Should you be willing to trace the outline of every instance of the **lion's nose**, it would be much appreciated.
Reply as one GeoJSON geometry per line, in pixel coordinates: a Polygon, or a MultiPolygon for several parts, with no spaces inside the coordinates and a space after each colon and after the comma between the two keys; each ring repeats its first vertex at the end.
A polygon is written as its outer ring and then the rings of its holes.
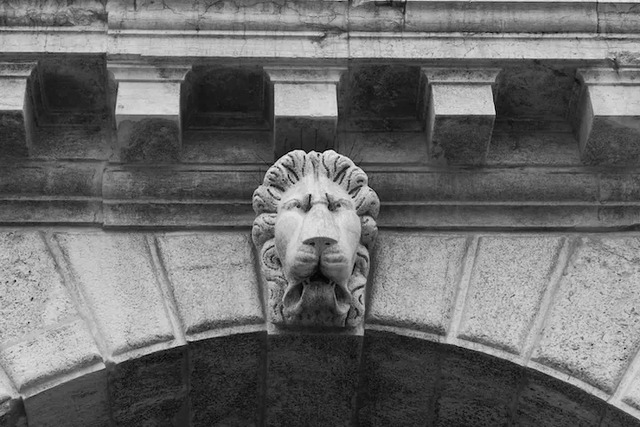
{"type": "Polygon", "coordinates": [[[304,244],[313,246],[322,251],[327,247],[337,243],[339,236],[337,226],[333,217],[325,204],[315,204],[310,210],[305,218],[301,235],[301,239],[304,244]]]}
{"type": "Polygon", "coordinates": [[[323,236],[318,236],[310,238],[309,238],[303,241],[303,243],[309,245],[314,246],[320,249],[331,245],[337,243],[337,240],[329,237],[323,236]]]}

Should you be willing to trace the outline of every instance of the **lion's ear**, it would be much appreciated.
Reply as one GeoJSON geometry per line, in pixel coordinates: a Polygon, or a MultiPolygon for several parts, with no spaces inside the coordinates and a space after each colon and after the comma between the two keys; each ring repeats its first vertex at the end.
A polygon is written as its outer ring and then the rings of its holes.
{"type": "Polygon", "coordinates": [[[276,214],[272,213],[264,213],[256,217],[253,223],[252,232],[252,238],[255,248],[261,249],[265,242],[275,237],[275,230],[276,214]]]}
{"type": "Polygon", "coordinates": [[[361,236],[360,241],[368,250],[372,250],[374,244],[377,236],[378,231],[376,222],[371,216],[365,215],[360,217],[361,225],[361,236]]]}
{"type": "Polygon", "coordinates": [[[356,208],[357,214],[360,216],[371,216],[374,220],[378,216],[380,208],[380,202],[378,197],[376,193],[371,188],[367,186],[362,188],[357,197],[356,208]]]}

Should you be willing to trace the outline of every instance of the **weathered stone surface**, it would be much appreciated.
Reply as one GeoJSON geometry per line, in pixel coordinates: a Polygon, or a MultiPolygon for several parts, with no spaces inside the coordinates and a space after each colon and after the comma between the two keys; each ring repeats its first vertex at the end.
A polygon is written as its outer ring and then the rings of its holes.
{"type": "Polygon", "coordinates": [[[362,337],[343,335],[269,335],[268,340],[268,356],[266,392],[266,426],[296,425],[335,426],[351,426],[355,411],[355,401],[358,383],[362,337]]]}
{"type": "Polygon", "coordinates": [[[57,271],[53,260],[40,233],[36,231],[26,232],[0,232],[0,314],[0,344],[20,339],[24,336],[55,325],[78,315],[57,271]]]}
{"type": "Polygon", "coordinates": [[[466,350],[455,347],[447,346],[440,364],[441,374],[435,418],[434,426],[451,426],[455,425],[472,426],[487,426],[508,425],[511,418],[511,410],[522,376],[522,370],[516,365],[505,363],[499,359],[484,354],[466,350]]]}
{"type": "Polygon", "coordinates": [[[311,68],[289,67],[284,68],[266,67],[265,71],[269,76],[272,86],[272,116],[275,158],[279,158],[286,153],[295,149],[323,151],[334,148],[337,128],[338,116],[337,85],[344,68],[333,67],[321,68],[311,68]]]}
{"type": "Polygon", "coordinates": [[[597,30],[598,16],[596,12],[596,4],[589,2],[547,3],[518,1],[509,3],[500,2],[485,4],[473,2],[462,5],[448,3],[421,1],[411,1],[406,3],[404,31],[451,32],[473,33],[478,32],[512,33],[531,32],[541,33],[586,32],[593,32],[597,30]]]}
{"type": "Polygon", "coordinates": [[[386,232],[380,234],[373,261],[373,270],[368,290],[370,294],[367,312],[367,323],[375,323],[399,326],[441,334],[445,333],[449,324],[453,303],[461,273],[463,258],[469,242],[466,237],[416,233],[386,232]]]}
{"type": "Polygon", "coordinates": [[[491,86],[500,70],[494,69],[423,68],[422,71],[427,80],[427,115],[426,120],[427,142],[432,160],[445,157],[449,164],[484,164],[491,137],[496,113],[491,86]]]}
{"type": "Polygon", "coordinates": [[[186,347],[180,347],[145,356],[114,365],[108,369],[109,399],[113,421],[119,426],[179,426],[188,425],[187,379],[184,374],[187,370],[186,347]]]}
{"type": "Polygon", "coordinates": [[[4,195],[37,196],[50,196],[99,197],[101,193],[100,183],[103,165],[90,162],[84,163],[58,162],[56,163],[22,163],[4,164],[0,170],[0,193],[4,195]]]}
{"type": "Polygon", "coordinates": [[[108,68],[113,74],[118,86],[115,113],[118,143],[121,149],[118,159],[127,162],[174,162],[179,160],[182,142],[181,95],[181,84],[190,67],[186,66],[171,66],[136,63],[114,63],[108,63],[108,68]]]}
{"type": "Polygon", "coordinates": [[[362,366],[362,377],[359,388],[358,405],[358,426],[431,425],[433,421],[433,414],[440,372],[439,365],[440,355],[437,344],[426,341],[404,337],[389,333],[368,330],[365,333],[362,366]]]}
{"type": "Polygon", "coordinates": [[[574,135],[569,131],[560,130],[546,131],[511,129],[507,122],[503,122],[495,126],[487,158],[487,165],[494,166],[570,166],[581,165],[579,146],[574,135]]]}
{"type": "Polygon", "coordinates": [[[28,427],[57,427],[64,426],[83,427],[87,426],[104,427],[110,427],[112,423],[110,416],[107,387],[107,376],[104,368],[95,372],[82,376],[30,397],[26,398],[24,403],[28,419],[28,427]]]}
{"type": "Polygon", "coordinates": [[[346,132],[338,134],[338,144],[336,151],[351,158],[356,164],[363,165],[367,163],[395,163],[399,164],[414,163],[426,163],[428,159],[428,152],[423,132],[405,132],[397,131],[395,132],[346,132]]]}
{"type": "Polygon", "coordinates": [[[214,131],[202,130],[188,130],[184,133],[181,160],[186,163],[212,163],[235,164],[249,163],[258,164],[271,164],[274,160],[273,140],[269,131],[248,131],[218,130],[214,131]]]}
{"type": "Polygon", "coordinates": [[[0,362],[19,391],[24,391],[31,387],[36,386],[60,376],[72,373],[77,370],[102,363],[102,359],[90,334],[83,321],[79,320],[49,329],[42,333],[0,349],[0,362]]]}
{"type": "Polygon", "coordinates": [[[174,336],[156,280],[144,234],[135,234],[90,232],[88,233],[56,233],[55,238],[59,244],[67,261],[69,272],[93,315],[110,351],[115,355],[161,342],[171,341],[174,336]]]}
{"type": "Polygon", "coordinates": [[[263,389],[266,354],[266,333],[250,333],[193,342],[189,344],[191,365],[190,378],[190,396],[192,416],[193,427],[226,426],[242,426],[263,425],[263,389]]]}
{"type": "Polygon", "coordinates": [[[224,203],[209,203],[205,201],[197,201],[186,203],[177,200],[155,203],[149,205],[132,202],[106,201],[103,205],[104,227],[182,227],[186,226],[195,227],[225,226],[230,227],[246,227],[250,226],[255,215],[252,210],[249,202],[239,203],[235,201],[224,203]]]}
{"type": "Polygon", "coordinates": [[[635,353],[640,332],[640,313],[637,308],[640,302],[636,287],[640,274],[637,269],[640,240],[634,237],[593,237],[583,238],[563,276],[550,317],[547,322],[538,348],[532,354],[533,359],[567,373],[607,392],[612,391],[635,353]]]}
{"type": "Polygon", "coordinates": [[[609,425],[600,423],[606,404],[602,401],[577,388],[548,376],[532,370],[527,370],[527,378],[519,392],[516,417],[519,425],[531,427],[545,425],[563,427],[609,425]]]}
{"type": "Polygon", "coordinates": [[[481,237],[479,241],[473,270],[470,281],[464,314],[458,337],[500,348],[517,354],[521,351],[528,333],[539,310],[542,297],[547,288],[564,239],[557,237],[506,236],[502,237],[481,237]]]}
{"type": "Polygon", "coordinates": [[[639,69],[624,69],[620,72],[612,69],[584,69],[579,71],[579,75],[583,83],[582,91],[577,111],[576,122],[577,133],[583,161],[589,164],[636,164],[640,159],[640,150],[636,143],[640,135],[640,86],[636,82],[640,73],[639,69]]]}
{"type": "Polygon", "coordinates": [[[264,323],[260,289],[255,269],[251,243],[248,232],[220,232],[214,233],[165,234],[158,236],[158,243],[182,322],[188,335],[223,327],[249,324],[264,323]]]}

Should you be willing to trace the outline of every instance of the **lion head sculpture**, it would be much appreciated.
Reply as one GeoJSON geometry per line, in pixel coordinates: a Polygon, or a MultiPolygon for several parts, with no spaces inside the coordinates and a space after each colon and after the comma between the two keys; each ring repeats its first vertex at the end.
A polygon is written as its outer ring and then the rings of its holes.
{"type": "Polygon", "coordinates": [[[377,236],[376,218],[379,211],[379,199],[375,192],[369,188],[367,175],[348,158],[332,151],[306,153],[298,150],[284,155],[267,171],[263,183],[253,193],[253,208],[257,216],[253,224],[252,237],[259,254],[260,265],[268,292],[268,317],[273,324],[283,327],[301,327],[315,329],[340,328],[354,328],[362,323],[364,312],[364,291],[369,269],[369,252],[377,236]]]}

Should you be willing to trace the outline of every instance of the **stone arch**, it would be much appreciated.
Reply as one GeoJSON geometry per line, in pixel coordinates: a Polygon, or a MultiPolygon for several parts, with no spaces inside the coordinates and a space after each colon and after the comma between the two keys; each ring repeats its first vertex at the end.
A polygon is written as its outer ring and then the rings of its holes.
{"type": "MultiPolygon", "coordinates": [[[[631,425],[638,416],[637,344],[640,340],[634,313],[638,236],[634,233],[583,234],[445,233],[382,230],[374,253],[364,337],[266,335],[262,289],[255,267],[249,229],[229,231],[131,232],[32,227],[0,229],[0,274],[3,298],[0,334],[0,425],[21,425],[25,409],[29,425],[179,425],[196,416],[196,408],[229,408],[217,414],[200,411],[200,416],[237,424],[256,407],[264,408],[250,416],[259,423],[273,418],[277,408],[291,410],[287,392],[298,381],[297,399],[314,399],[299,392],[309,386],[332,387],[326,372],[338,372],[342,388],[323,400],[344,420],[364,419],[363,425],[375,425],[374,412],[386,416],[394,411],[379,412],[403,393],[367,398],[371,382],[390,377],[394,365],[398,370],[396,389],[412,366],[424,370],[435,364],[439,373],[429,394],[462,377],[471,382],[488,365],[493,375],[506,370],[518,378],[515,394],[530,403],[526,412],[538,403],[551,412],[554,402],[564,402],[559,415],[588,420],[585,425],[631,425]],[[383,371],[368,368],[386,365],[383,371]]],[[[428,418],[438,421],[434,408],[450,403],[443,391],[441,400],[430,400],[428,418]]],[[[514,422],[522,402],[511,400],[507,420],[514,422]]]]}

